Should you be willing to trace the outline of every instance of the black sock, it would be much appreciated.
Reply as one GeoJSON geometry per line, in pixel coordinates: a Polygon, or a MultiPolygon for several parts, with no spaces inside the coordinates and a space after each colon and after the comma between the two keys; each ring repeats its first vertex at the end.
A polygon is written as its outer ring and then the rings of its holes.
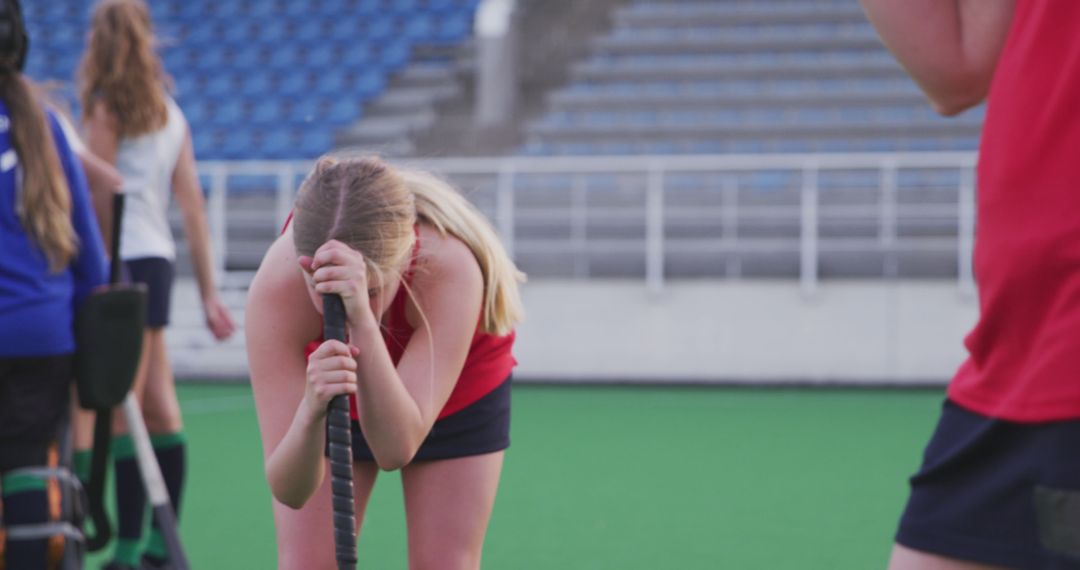
{"type": "MultiPolygon", "coordinates": [[[[8,528],[23,525],[43,524],[49,522],[48,502],[45,481],[35,476],[9,474],[4,476],[2,480],[4,523],[8,528]]],[[[44,538],[32,540],[13,540],[8,536],[4,553],[7,569],[45,569],[47,564],[48,541],[44,538]]]]}
{"type": "MultiPolygon", "coordinates": [[[[181,431],[173,434],[153,435],[151,440],[169,495],[171,505],[175,514],[179,518],[182,493],[186,472],[186,440],[181,431]]],[[[154,563],[159,565],[168,559],[168,555],[163,537],[155,519],[152,524],[149,540],[146,547],[145,557],[154,563]]]]}
{"type": "Polygon", "coordinates": [[[112,454],[114,458],[116,499],[117,503],[117,540],[113,557],[116,561],[133,567],[138,566],[138,554],[144,521],[144,513],[146,509],[146,497],[135,454],[134,444],[130,436],[126,434],[114,437],[112,444],[112,454]]]}

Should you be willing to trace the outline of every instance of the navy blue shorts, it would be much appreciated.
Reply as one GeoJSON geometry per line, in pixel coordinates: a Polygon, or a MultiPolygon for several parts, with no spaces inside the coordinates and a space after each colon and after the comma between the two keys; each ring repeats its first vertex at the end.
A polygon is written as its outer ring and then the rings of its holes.
{"type": "Polygon", "coordinates": [[[161,328],[168,325],[171,300],[171,292],[174,279],[174,265],[169,259],[153,257],[134,259],[125,261],[125,267],[131,281],[135,283],[144,283],[147,288],[147,320],[146,327],[151,328],[161,328]]]}
{"type": "Polygon", "coordinates": [[[73,358],[71,354],[53,356],[14,358],[0,358],[0,473],[17,468],[46,465],[49,445],[61,434],[62,428],[66,425],[69,413],[69,397],[72,384],[73,358]]]}
{"type": "Polygon", "coordinates": [[[910,479],[911,493],[900,523],[896,539],[899,544],[917,550],[979,563],[1022,569],[1080,569],[1080,419],[1036,424],[1022,424],[984,417],[946,400],[938,426],[926,448],[921,469],[910,479]]]}
{"type": "MultiPolygon", "coordinates": [[[[490,453],[507,449],[510,444],[510,428],[511,378],[507,378],[499,387],[472,404],[458,412],[435,422],[431,431],[420,447],[412,461],[448,459],[490,453]]],[[[355,461],[374,461],[374,457],[357,422],[352,421],[353,454],[355,461]]]]}

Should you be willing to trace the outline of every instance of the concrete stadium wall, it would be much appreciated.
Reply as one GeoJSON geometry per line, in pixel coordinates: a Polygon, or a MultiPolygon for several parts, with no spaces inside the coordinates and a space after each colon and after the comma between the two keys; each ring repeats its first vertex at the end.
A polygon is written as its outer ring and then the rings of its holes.
{"type": "MultiPolygon", "coordinates": [[[[710,382],[737,383],[910,385],[943,383],[949,379],[965,355],[961,340],[978,316],[975,299],[962,297],[952,281],[897,281],[823,282],[815,299],[804,300],[795,281],[689,281],[668,283],[662,295],[650,295],[641,281],[549,281],[530,282],[523,290],[528,317],[519,329],[516,378],[522,381],[567,382],[710,382]]],[[[204,328],[193,281],[178,282],[168,337],[177,376],[186,379],[247,379],[242,333],[223,344],[214,343],[204,328]]],[[[243,321],[244,292],[236,290],[225,293],[239,323],[243,321]]]]}
{"type": "Polygon", "coordinates": [[[815,299],[803,300],[796,282],[686,282],[669,284],[662,295],[652,298],[640,283],[583,281],[530,284],[525,291],[528,319],[520,328],[518,377],[530,380],[567,380],[679,382],[914,384],[947,382],[965,355],[961,340],[978,316],[975,300],[962,298],[953,282],[840,282],[823,284],[815,299]]]}

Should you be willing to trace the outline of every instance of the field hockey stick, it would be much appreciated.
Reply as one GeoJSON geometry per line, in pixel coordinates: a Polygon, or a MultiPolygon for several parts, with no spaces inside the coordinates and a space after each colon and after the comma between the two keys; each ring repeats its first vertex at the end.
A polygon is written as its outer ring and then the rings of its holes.
{"type": "Polygon", "coordinates": [[[104,503],[104,495],[112,434],[112,410],[122,402],[133,384],[141,353],[145,317],[146,291],[141,284],[121,284],[120,238],[124,207],[124,193],[114,194],[112,208],[113,220],[110,251],[110,276],[108,290],[96,292],[84,302],[76,319],[76,331],[79,347],[76,353],[77,384],[80,406],[96,411],[90,477],[86,487],[90,518],[93,522],[94,534],[86,533],[87,550],[94,552],[104,548],[112,538],[112,528],[104,503]]]}
{"type": "Polygon", "coordinates": [[[129,393],[122,406],[129,432],[135,447],[137,462],[151,507],[153,516],[162,534],[168,554],[171,567],[177,570],[189,570],[189,565],[180,540],[175,513],[170,503],[168,491],[155,456],[148,432],[142,418],[142,413],[133,393],[129,393]]]}
{"type": "MultiPolygon", "coordinates": [[[[327,421],[327,436],[330,462],[335,551],[339,570],[355,569],[357,561],[355,531],[355,520],[352,460],[352,442],[348,398],[343,394],[331,399],[327,421]]],[[[345,332],[346,314],[341,296],[334,294],[324,294],[324,339],[345,342],[346,338],[345,332]]]]}

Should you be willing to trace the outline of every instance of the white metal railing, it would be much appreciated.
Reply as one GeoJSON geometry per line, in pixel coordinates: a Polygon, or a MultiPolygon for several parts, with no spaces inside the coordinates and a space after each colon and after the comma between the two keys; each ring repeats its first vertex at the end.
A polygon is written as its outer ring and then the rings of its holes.
{"type": "MultiPolygon", "coordinates": [[[[966,152],[914,152],[908,153],[810,154],[546,157],[450,158],[398,161],[451,177],[467,175],[490,177],[494,191],[493,218],[508,251],[513,255],[516,245],[515,220],[522,220],[522,208],[517,205],[521,176],[545,174],[573,176],[570,221],[572,247],[586,249],[591,241],[585,230],[588,218],[603,213],[587,209],[586,196],[590,192],[582,176],[597,174],[633,175],[644,181],[644,240],[645,280],[650,292],[661,292],[665,279],[665,213],[667,182],[672,173],[712,173],[720,176],[721,207],[717,221],[723,224],[722,247],[734,251],[748,244],[739,232],[740,213],[751,209],[740,204],[737,175],[758,172],[800,173],[801,187],[797,218],[799,222],[799,279],[804,296],[814,296],[819,281],[818,270],[821,252],[821,174],[830,171],[878,171],[877,195],[880,224],[877,240],[887,249],[898,242],[898,173],[905,170],[948,169],[960,173],[956,205],[926,205],[926,212],[957,216],[958,238],[956,248],[958,288],[965,295],[975,291],[971,260],[975,221],[975,153],[966,152]]],[[[224,273],[228,216],[225,208],[230,178],[239,174],[276,177],[275,225],[287,215],[299,177],[310,169],[312,161],[205,161],[199,164],[200,173],[209,179],[209,214],[217,269],[224,273]]],[[[728,258],[727,275],[739,274],[738,260],[728,258]]]]}

